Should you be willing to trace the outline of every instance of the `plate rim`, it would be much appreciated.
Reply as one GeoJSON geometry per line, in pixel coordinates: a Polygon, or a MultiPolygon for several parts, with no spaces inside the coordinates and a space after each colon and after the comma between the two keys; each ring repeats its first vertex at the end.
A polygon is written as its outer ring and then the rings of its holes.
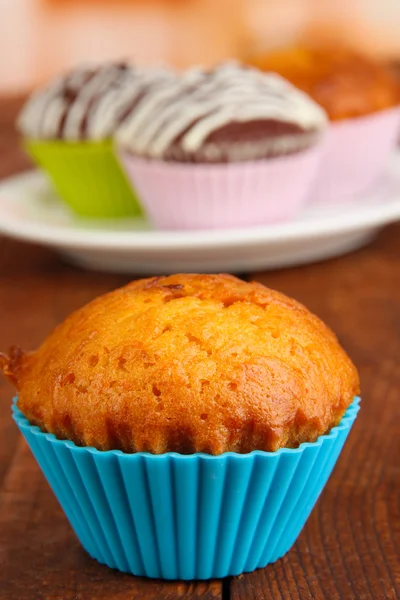
{"type": "MultiPolygon", "coordinates": [[[[166,250],[192,250],[234,248],[278,244],[347,233],[380,227],[400,219],[400,187],[398,198],[386,203],[367,206],[355,204],[353,210],[347,210],[344,215],[339,213],[309,220],[233,229],[178,231],[111,231],[106,229],[70,228],[54,228],[50,225],[34,222],[24,221],[24,231],[21,230],[21,220],[9,218],[6,212],[2,210],[2,204],[0,196],[0,233],[13,238],[39,243],[58,248],[70,248],[159,251],[166,250]]],[[[15,193],[18,187],[35,183],[37,185],[40,179],[45,183],[46,175],[36,168],[6,178],[0,181],[0,195],[4,193],[15,193]]]]}

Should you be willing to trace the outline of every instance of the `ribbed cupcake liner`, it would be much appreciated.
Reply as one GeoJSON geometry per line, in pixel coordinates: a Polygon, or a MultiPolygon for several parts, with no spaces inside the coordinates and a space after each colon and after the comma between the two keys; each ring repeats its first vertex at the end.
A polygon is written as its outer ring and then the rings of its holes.
{"type": "Polygon", "coordinates": [[[313,204],[317,205],[338,203],[363,202],[363,192],[383,175],[391,152],[395,146],[398,137],[400,125],[400,108],[396,107],[367,116],[335,122],[331,124],[325,139],[325,146],[321,163],[310,197],[313,204]]]}
{"type": "Polygon", "coordinates": [[[137,198],[116,156],[111,142],[77,142],[24,140],[25,149],[38,165],[43,168],[50,178],[58,194],[73,211],[80,216],[98,218],[115,218],[141,215],[142,211],[137,198]]]}
{"type": "Polygon", "coordinates": [[[331,472],[358,412],[360,398],[355,398],[339,425],[313,443],[305,443],[296,449],[281,449],[273,453],[256,451],[246,454],[227,453],[219,456],[202,454],[182,455],[171,453],[152,455],[146,453],[126,454],[119,451],[101,452],[91,447],[78,447],[69,441],[59,440],[31,425],[18,409],[14,400],[13,416],[83,546],[92,557],[112,568],[146,577],[183,580],[220,578],[254,570],[275,561],[286,553],[296,540],[331,472]]]}
{"type": "Polygon", "coordinates": [[[121,160],[149,216],[157,229],[206,229],[229,228],[267,224],[289,220],[299,213],[305,202],[318,167],[321,154],[322,142],[312,147],[294,154],[251,162],[220,164],[199,164],[167,162],[137,158],[122,150],[120,152],[121,160]]]}

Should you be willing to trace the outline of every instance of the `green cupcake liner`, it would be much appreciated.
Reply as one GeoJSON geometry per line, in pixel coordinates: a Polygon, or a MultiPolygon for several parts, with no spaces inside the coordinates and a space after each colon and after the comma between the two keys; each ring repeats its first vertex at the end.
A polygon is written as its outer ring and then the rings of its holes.
{"type": "Polygon", "coordinates": [[[116,157],[111,141],[91,142],[75,142],[24,140],[24,146],[27,152],[42,169],[47,173],[59,195],[72,210],[77,214],[84,217],[107,218],[130,217],[143,215],[138,199],[116,157]]]}

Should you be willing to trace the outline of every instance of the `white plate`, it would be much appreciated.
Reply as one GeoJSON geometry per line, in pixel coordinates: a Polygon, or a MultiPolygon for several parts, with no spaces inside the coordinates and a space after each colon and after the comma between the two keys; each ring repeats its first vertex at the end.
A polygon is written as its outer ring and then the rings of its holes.
{"type": "Polygon", "coordinates": [[[70,214],[53,194],[44,175],[36,171],[30,172],[4,180],[0,185],[0,233],[19,239],[43,244],[54,248],[72,262],[91,269],[131,273],[204,272],[260,270],[307,263],[339,255],[360,247],[370,241],[382,226],[400,218],[400,156],[394,156],[385,176],[375,188],[352,203],[324,207],[310,206],[292,223],[233,230],[177,232],[160,232],[152,230],[145,222],[139,220],[112,222],[79,220],[70,214]]]}

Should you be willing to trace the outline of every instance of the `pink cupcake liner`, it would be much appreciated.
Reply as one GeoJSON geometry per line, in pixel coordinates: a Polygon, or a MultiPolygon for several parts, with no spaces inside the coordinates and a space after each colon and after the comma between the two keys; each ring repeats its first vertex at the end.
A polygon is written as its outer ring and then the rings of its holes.
{"type": "Polygon", "coordinates": [[[123,151],[120,154],[122,162],[134,186],[149,217],[157,229],[208,229],[231,228],[267,224],[288,220],[297,215],[306,201],[320,161],[322,144],[320,143],[311,148],[292,155],[251,162],[212,165],[200,164],[174,163],[137,158],[123,151]]]}
{"type": "Polygon", "coordinates": [[[394,107],[368,116],[350,119],[332,123],[325,138],[323,155],[318,173],[310,197],[312,204],[341,203],[362,200],[363,196],[356,197],[377,181],[384,171],[390,154],[395,145],[399,133],[400,121],[400,107],[394,107]]]}

